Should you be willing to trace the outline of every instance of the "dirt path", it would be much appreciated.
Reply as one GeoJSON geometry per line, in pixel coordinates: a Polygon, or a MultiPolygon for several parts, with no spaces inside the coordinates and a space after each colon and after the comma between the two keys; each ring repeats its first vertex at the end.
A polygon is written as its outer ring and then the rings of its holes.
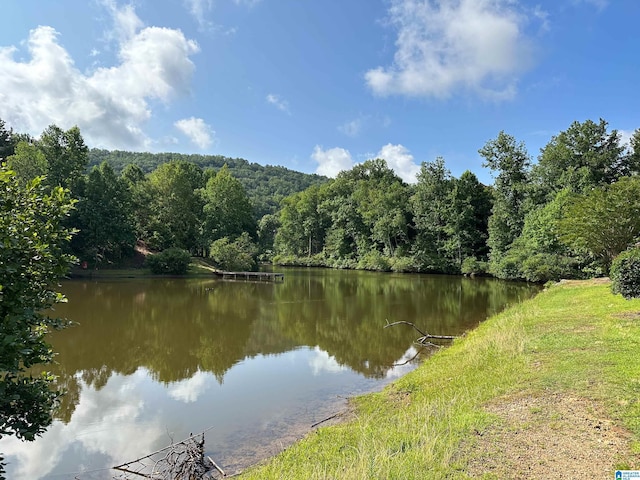
{"type": "Polygon", "coordinates": [[[561,478],[600,479],[613,479],[616,468],[632,468],[640,466],[640,455],[629,455],[631,434],[614,425],[599,405],[592,401],[577,396],[555,393],[556,394],[524,395],[500,399],[486,407],[487,411],[496,415],[501,419],[498,425],[478,434],[463,449],[471,460],[467,472],[472,478],[499,479],[538,479],[542,480],[561,478]]]}

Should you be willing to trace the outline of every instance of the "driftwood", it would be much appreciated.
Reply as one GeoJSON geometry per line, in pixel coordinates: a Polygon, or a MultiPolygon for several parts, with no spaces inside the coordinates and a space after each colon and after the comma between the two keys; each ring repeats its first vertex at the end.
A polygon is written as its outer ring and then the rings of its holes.
{"type": "Polygon", "coordinates": [[[441,347],[429,341],[433,339],[438,340],[454,340],[457,336],[445,335],[434,335],[426,333],[421,330],[414,324],[410,322],[404,321],[399,321],[391,323],[390,324],[387,320],[387,324],[383,327],[386,328],[403,324],[408,325],[415,329],[421,336],[415,342],[422,346],[437,347],[441,347]]]}
{"type": "Polygon", "coordinates": [[[204,455],[204,431],[198,440],[198,435],[193,435],[182,441],[168,446],[138,459],[113,467],[122,473],[113,478],[131,480],[139,477],[155,480],[199,480],[207,478],[213,478],[213,471],[217,470],[224,478],[226,473],[209,457],[204,455]]]}

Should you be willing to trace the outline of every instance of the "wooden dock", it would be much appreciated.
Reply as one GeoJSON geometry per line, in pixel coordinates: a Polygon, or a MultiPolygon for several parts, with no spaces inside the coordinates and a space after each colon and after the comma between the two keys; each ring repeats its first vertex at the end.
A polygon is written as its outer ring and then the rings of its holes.
{"type": "Polygon", "coordinates": [[[222,272],[222,276],[223,280],[242,280],[246,281],[275,282],[284,282],[284,273],[260,272],[222,272]]]}

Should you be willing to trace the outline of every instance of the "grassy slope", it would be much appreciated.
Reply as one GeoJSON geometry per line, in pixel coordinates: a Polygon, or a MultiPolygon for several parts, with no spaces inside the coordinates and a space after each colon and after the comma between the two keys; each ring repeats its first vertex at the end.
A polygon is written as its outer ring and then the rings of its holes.
{"type": "Polygon", "coordinates": [[[354,420],[340,425],[321,428],[265,465],[246,472],[242,479],[307,479],[311,478],[360,479],[364,478],[419,479],[467,478],[465,471],[467,453],[463,447],[465,440],[499,420],[482,409],[483,404],[500,396],[524,391],[534,395],[538,392],[566,392],[602,402],[613,421],[634,433],[636,451],[640,437],[640,300],[627,301],[610,293],[609,285],[601,282],[571,282],[552,287],[531,300],[516,306],[489,320],[452,346],[435,355],[415,371],[399,380],[382,392],[355,399],[356,411],[354,420]]]}

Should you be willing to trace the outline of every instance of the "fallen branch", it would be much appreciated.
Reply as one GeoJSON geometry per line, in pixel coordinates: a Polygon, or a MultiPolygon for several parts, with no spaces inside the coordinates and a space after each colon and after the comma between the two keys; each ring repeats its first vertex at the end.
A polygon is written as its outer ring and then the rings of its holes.
{"type": "Polygon", "coordinates": [[[311,425],[311,428],[313,428],[325,422],[337,417],[343,413],[345,412],[339,412],[330,416],[311,425]]]}
{"type": "Polygon", "coordinates": [[[402,324],[408,325],[412,327],[419,333],[423,336],[416,340],[421,344],[425,344],[427,339],[450,340],[454,340],[457,336],[443,335],[433,335],[426,333],[422,331],[417,327],[413,323],[405,321],[399,321],[391,323],[390,324],[387,320],[387,324],[383,327],[385,328],[402,324]]]}

